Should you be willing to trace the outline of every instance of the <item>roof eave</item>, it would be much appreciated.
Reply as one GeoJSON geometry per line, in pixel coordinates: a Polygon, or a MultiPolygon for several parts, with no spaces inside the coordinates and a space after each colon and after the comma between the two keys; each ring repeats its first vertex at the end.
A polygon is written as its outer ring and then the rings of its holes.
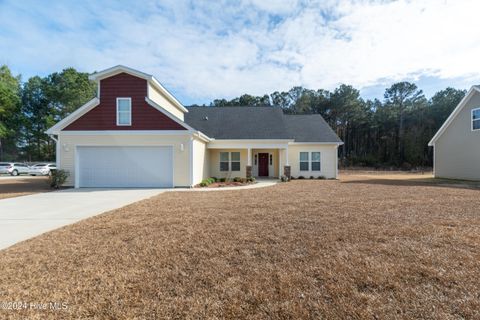
{"type": "Polygon", "coordinates": [[[448,127],[450,124],[455,118],[471,97],[473,93],[478,92],[480,92],[480,88],[476,86],[472,86],[465,96],[460,102],[440,128],[429,142],[427,146],[433,146],[436,144],[435,143],[448,127]]]}

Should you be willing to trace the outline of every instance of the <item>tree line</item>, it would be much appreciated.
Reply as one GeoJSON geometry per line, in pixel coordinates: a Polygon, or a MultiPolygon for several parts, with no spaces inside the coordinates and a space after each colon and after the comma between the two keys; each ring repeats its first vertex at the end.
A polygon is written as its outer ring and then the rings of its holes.
{"type": "MultiPolygon", "coordinates": [[[[210,107],[233,106],[261,106],[280,107],[288,114],[321,114],[345,144],[339,148],[339,155],[343,165],[348,166],[400,167],[407,168],[432,165],[432,150],[426,145],[465,94],[465,90],[447,88],[438,92],[428,99],[414,83],[406,82],[398,82],[385,90],[383,99],[364,100],[361,96],[359,90],[349,85],[341,85],[332,91],[322,89],[314,90],[301,87],[294,87],[288,91],[255,96],[246,94],[231,100],[215,99],[210,103],[210,107]]],[[[96,92],[96,84],[88,79],[88,74],[79,72],[73,68],[68,68],[44,77],[34,76],[23,82],[20,76],[14,76],[6,65],[0,67],[0,161],[32,161],[55,160],[54,142],[44,132],[54,124],[94,97],[96,92]]]]}
{"type": "Polygon", "coordinates": [[[280,107],[288,114],[321,114],[344,143],[339,149],[339,157],[343,166],[395,167],[409,169],[415,167],[423,167],[432,165],[433,150],[428,147],[428,142],[467,92],[449,87],[434,94],[430,99],[426,98],[423,92],[414,83],[406,82],[397,82],[385,90],[383,99],[364,100],[360,95],[360,91],[352,86],[343,84],[332,91],[322,89],[314,90],[301,87],[295,87],[286,92],[275,92],[261,96],[254,96],[246,94],[231,100],[219,99],[211,101],[210,106],[275,106],[280,107]]]}
{"type": "Polygon", "coordinates": [[[4,64],[0,69],[0,161],[55,161],[55,148],[54,141],[44,133],[49,128],[95,96],[96,90],[96,84],[88,79],[88,74],[79,72],[72,68],[67,68],[60,72],[55,72],[45,77],[33,76],[23,83],[20,75],[13,75],[11,70],[4,64]]]}

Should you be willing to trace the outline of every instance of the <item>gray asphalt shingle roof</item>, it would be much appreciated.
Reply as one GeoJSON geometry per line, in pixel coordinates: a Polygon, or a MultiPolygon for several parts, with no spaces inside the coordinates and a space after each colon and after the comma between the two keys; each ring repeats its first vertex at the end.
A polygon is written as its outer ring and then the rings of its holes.
{"type": "Polygon", "coordinates": [[[340,138],[337,135],[331,128],[321,115],[317,114],[312,114],[310,115],[285,115],[285,121],[287,130],[297,142],[341,142],[340,138]]]}
{"type": "Polygon", "coordinates": [[[311,115],[284,115],[281,108],[271,107],[188,107],[189,112],[185,114],[185,121],[188,125],[214,139],[293,139],[297,142],[331,142],[336,143],[341,141],[321,116],[317,114],[311,115]]]}

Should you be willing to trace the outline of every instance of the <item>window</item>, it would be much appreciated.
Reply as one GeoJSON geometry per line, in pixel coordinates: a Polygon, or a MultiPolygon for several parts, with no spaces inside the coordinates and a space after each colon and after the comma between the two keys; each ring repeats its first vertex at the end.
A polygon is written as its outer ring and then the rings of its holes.
{"type": "Polygon", "coordinates": [[[255,154],[254,157],[254,164],[257,165],[257,154],[255,154]]]}
{"type": "Polygon", "coordinates": [[[480,130],[480,108],[472,110],[472,130],[480,130]]]}
{"type": "Polygon", "coordinates": [[[269,156],[269,165],[273,165],[273,156],[271,153],[269,156]]]}
{"type": "Polygon", "coordinates": [[[320,171],[320,152],[312,152],[311,155],[312,162],[311,163],[311,170],[314,171],[320,171]]]}
{"type": "Polygon", "coordinates": [[[240,171],[240,152],[220,152],[220,171],[240,171]]]}
{"type": "Polygon", "coordinates": [[[229,171],[229,153],[227,152],[220,152],[220,171],[229,171]]]}
{"type": "Polygon", "coordinates": [[[307,152],[300,152],[300,171],[308,171],[309,169],[309,153],[307,152]]]}
{"type": "Polygon", "coordinates": [[[240,152],[231,152],[231,170],[234,171],[240,171],[240,152]]]}
{"type": "Polygon", "coordinates": [[[131,124],[131,98],[117,98],[117,125],[120,126],[130,126],[131,124]]]}

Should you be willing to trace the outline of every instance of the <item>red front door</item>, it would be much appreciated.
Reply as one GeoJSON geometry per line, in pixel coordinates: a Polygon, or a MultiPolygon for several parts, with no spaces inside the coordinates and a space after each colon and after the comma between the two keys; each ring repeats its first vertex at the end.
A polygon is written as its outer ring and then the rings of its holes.
{"type": "Polygon", "coordinates": [[[261,177],[264,176],[269,176],[269,154],[267,153],[259,153],[258,175],[261,177]]]}

